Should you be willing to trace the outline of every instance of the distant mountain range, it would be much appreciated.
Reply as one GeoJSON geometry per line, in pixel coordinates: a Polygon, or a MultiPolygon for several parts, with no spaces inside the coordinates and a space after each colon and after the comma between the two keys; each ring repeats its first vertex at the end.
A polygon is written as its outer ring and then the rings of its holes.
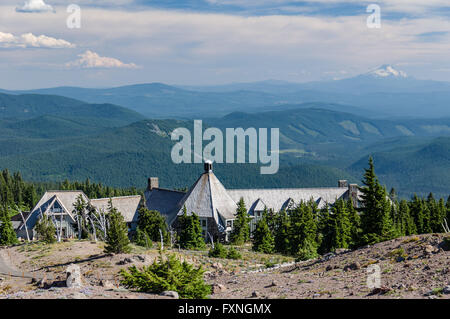
{"type": "MultiPolygon", "coordinates": [[[[424,193],[432,191],[441,196],[447,196],[446,190],[450,189],[450,178],[444,179],[450,170],[449,156],[450,118],[429,120],[376,120],[349,113],[332,110],[336,105],[328,104],[329,109],[314,107],[320,104],[311,103],[300,108],[254,113],[235,112],[220,118],[204,118],[204,126],[227,127],[280,127],[280,171],[274,175],[259,175],[259,164],[217,164],[214,169],[227,187],[291,187],[334,186],[338,179],[348,179],[353,182],[359,182],[369,154],[373,154],[382,182],[395,187],[402,196],[409,196],[415,191],[424,193]]],[[[170,138],[170,132],[177,127],[186,127],[192,129],[193,122],[173,119],[165,120],[147,120],[135,112],[110,104],[89,104],[56,96],[6,95],[2,94],[3,113],[0,112],[0,168],[21,171],[25,179],[39,181],[81,180],[87,178],[113,186],[129,186],[144,187],[147,176],[160,176],[163,187],[185,187],[193,182],[201,169],[200,165],[191,164],[174,165],[169,154],[173,143],[170,138]]]]}
{"type": "Polygon", "coordinates": [[[339,178],[359,183],[369,155],[373,155],[380,180],[389,187],[394,186],[401,196],[409,196],[414,192],[424,195],[432,191],[437,196],[448,196],[450,192],[450,107],[450,91],[448,83],[416,80],[388,64],[353,78],[327,82],[295,83],[269,81],[208,87],[177,87],[158,83],[134,85],[114,88],[92,89],[68,87],[0,93],[0,168],[21,171],[25,179],[40,181],[80,180],[87,178],[113,186],[129,186],[144,187],[147,176],[159,176],[163,187],[185,187],[193,182],[201,170],[198,164],[174,165],[170,159],[171,141],[169,132],[178,127],[192,128],[192,118],[204,120],[204,127],[212,126],[224,129],[230,127],[280,127],[280,171],[274,175],[259,175],[259,164],[217,164],[214,169],[227,188],[333,186],[339,178]]]}
{"type": "MultiPolygon", "coordinates": [[[[235,111],[243,111],[253,113],[272,110],[282,110],[294,105],[319,102],[325,104],[344,105],[359,109],[358,114],[373,118],[401,117],[406,118],[433,118],[450,116],[450,109],[447,104],[450,99],[450,83],[415,79],[407,76],[404,72],[389,65],[384,65],[367,73],[354,77],[340,80],[303,83],[293,83],[275,80],[250,83],[239,83],[217,86],[172,86],[160,83],[139,84],[113,88],[95,89],[72,87],[62,87],[22,91],[2,91],[11,94],[22,94],[26,93],[58,95],[80,100],[90,103],[108,103],[121,105],[151,118],[192,118],[219,117],[235,111]]],[[[339,111],[348,111],[344,107],[339,111]]]]}

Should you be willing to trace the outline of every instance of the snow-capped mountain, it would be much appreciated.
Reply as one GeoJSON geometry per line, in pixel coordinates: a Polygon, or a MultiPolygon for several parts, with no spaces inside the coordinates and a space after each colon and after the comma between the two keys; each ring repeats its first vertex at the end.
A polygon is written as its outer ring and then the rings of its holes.
{"type": "Polygon", "coordinates": [[[385,64],[373,70],[372,70],[365,74],[365,75],[370,76],[377,78],[406,78],[408,77],[406,73],[400,70],[395,69],[393,66],[385,64]]]}

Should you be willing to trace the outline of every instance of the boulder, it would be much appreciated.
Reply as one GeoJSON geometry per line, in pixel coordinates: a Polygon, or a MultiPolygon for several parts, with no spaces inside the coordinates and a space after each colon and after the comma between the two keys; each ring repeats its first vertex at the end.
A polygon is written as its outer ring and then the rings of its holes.
{"type": "Polygon", "coordinates": [[[42,289],[47,287],[47,277],[45,274],[42,279],[37,280],[36,285],[37,287],[42,289]]]}
{"type": "Polygon", "coordinates": [[[128,258],[124,258],[124,259],[119,261],[117,264],[119,265],[123,265],[133,263],[133,260],[132,259],[127,257],[128,258]]]}
{"type": "Polygon", "coordinates": [[[111,290],[116,288],[110,281],[106,280],[101,280],[100,282],[100,286],[101,286],[108,290],[111,290]]]}
{"type": "Polygon", "coordinates": [[[224,285],[220,284],[216,284],[218,283],[212,285],[212,290],[213,294],[222,293],[220,292],[225,292],[227,289],[224,285]]]}
{"type": "Polygon", "coordinates": [[[175,299],[179,299],[179,294],[175,291],[164,291],[159,295],[164,296],[166,296],[171,297],[175,299]]]}
{"type": "Polygon", "coordinates": [[[71,264],[66,270],[66,287],[71,288],[78,288],[82,287],[82,277],[80,267],[77,265],[71,264]]]}
{"type": "Polygon", "coordinates": [[[146,262],[146,256],[138,255],[136,255],[132,257],[134,258],[134,259],[140,262],[146,262]]]}
{"type": "Polygon", "coordinates": [[[356,270],[361,269],[361,266],[359,262],[355,262],[351,264],[345,266],[343,270],[346,271],[352,270],[356,270]]]}
{"type": "Polygon", "coordinates": [[[218,269],[222,269],[223,267],[223,265],[221,263],[217,262],[218,263],[214,263],[212,264],[212,268],[218,269]]]}
{"type": "Polygon", "coordinates": [[[435,248],[434,247],[430,245],[426,245],[424,248],[424,254],[427,255],[431,255],[435,250],[435,248]]]}
{"type": "Polygon", "coordinates": [[[450,294],[450,285],[446,285],[448,286],[444,287],[443,292],[445,294],[450,294]]]}
{"type": "Polygon", "coordinates": [[[379,294],[381,295],[386,293],[392,290],[391,289],[391,288],[383,286],[382,287],[374,288],[369,295],[374,295],[379,294]]]}

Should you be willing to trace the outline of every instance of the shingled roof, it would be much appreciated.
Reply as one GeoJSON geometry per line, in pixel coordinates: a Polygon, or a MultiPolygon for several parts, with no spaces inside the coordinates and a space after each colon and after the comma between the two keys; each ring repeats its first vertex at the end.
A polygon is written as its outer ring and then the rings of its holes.
{"type": "Polygon", "coordinates": [[[227,190],[228,195],[236,202],[243,198],[247,208],[249,209],[249,213],[253,214],[253,211],[258,210],[262,207],[261,202],[269,209],[273,209],[275,211],[279,211],[287,207],[289,203],[287,202],[291,201],[295,204],[305,201],[313,200],[317,202],[320,209],[327,203],[332,204],[338,199],[342,198],[348,193],[348,188],[344,187],[331,187],[329,188],[294,188],[250,189],[231,189],[227,190]]]}
{"type": "Polygon", "coordinates": [[[194,213],[203,218],[214,218],[219,225],[219,216],[221,216],[223,220],[233,219],[236,212],[237,205],[229,195],[222,184],[210,169],[205,169],[205,171],[199,178],[185,195],[174,208],[175,215],[182,215],[184,207],[185,205],[188,214],[194,213]]]}
{"type": "Polygon", "coordinates": [[[177,191],[160,188],[152,188],[151,190],[147,190],[144,194],[145,195],[146,205],[149,210],[155,210],[159,212],[164,216],[165,216],[168,222],[174,219],[176,216],[177,211],[175,211],[175,207],[186,194],[186,192],[177,191]]]}
{"type": "MultiPolygon", "coordinates": [[[[72,190],[62,191],[59,190],[55,191],[46,191],[45,193],[33,209],[26,220],[27,227],[30,228],[34,227],[39,215],[46,212],[46,211],[56,200],[60,203],[62,207],[74,222],[74,218],[72,214],[73,208],[73,203],[75,203],[78,196],[81,195],[87,203],[89,200],[87,196],[82,191],[76,190],[72,190]]],[[[19,228],[23,228],[23,223],[19,228]]]]}
{"type": "Polygon", "coordinates": [[[108,198],[92,199],[90,201],[92,206],[99,210],[107,211],[108,209],[110,199],[112,200],[112,204],[114,208],[115,208],[124,216],[125,222],[137,222],[139,205],[141,200],[141,195],[134,195],[132,196],[125,196],[108,198]]]}

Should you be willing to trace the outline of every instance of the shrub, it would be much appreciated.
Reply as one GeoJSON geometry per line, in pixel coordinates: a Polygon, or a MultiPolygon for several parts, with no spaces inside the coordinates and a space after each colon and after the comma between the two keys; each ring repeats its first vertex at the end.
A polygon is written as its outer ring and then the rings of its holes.
{"type": "Polygon", "coordinates": [[[304,261],[318,257],[317,250],[314,249],[314,245],[308,242],[307,241],[304,246],[299,249],[296,255],[296,261],[304,261]]]}
{"type": "Polygon", "coordinates": [[[242,257],[242,256],[234,247],[230,247],[227,254],[226,258],[231,259],[238,260],[236,259],[241,259],[242,257]]]}
{"type": "Polygon", "coordinates": [[[122,277],[121,283],[128,288],[135,288],[141,292],[160,293],[164,291],[176,291],[181,298],[190,299],[203,299],[211,293],[211,287],[204,282],[203,275],[204,271],[201,266],[197,268],[185,261],[182,262],[173,255],[169,255],[165,261],[161,253],[158,259],[148,266],[143,266],[142,270],[138,270],[135,266],[130,267],[128,272],[124,270],[119,271],[122,277]]]}
{"type": "Polygon", "coordinates": [[[211,248],[208,254],[209,257],[222,258],[227,258],[227,252],[224,246],[220,243],[216,243],[214,246],[214,248],[211,248]]]}

